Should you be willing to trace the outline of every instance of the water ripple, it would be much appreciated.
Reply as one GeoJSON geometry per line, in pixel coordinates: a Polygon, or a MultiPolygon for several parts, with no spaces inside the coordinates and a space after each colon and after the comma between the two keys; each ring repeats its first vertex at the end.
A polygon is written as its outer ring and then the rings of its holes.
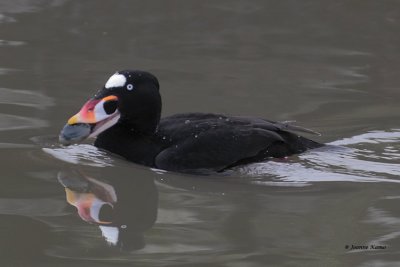
{"type": "Polygon", "coordinates": [[[49,148],[43,148],[43,151],[62,161],[74,164],[84,165],[96,167],[102,167],[113,166],[113,160],[108,156],[107,152],[102,151],[92,145],[84,144],[77,145],[72,145],[67,147],[49,148]]]}
{"type": "Polygon", "coordinates": [[[33,118],[21,116],[5,114],[0,114],[0,131],[9,130],[13,130],[30,129],[39,128],[48,126],[48,123],[44,120],[33,118]]]}
{"type": "Polygon", "coordinates": [[[40,109],[44,109],[55,104],[53,98],[47,96],[39,92],[23,90],[12,89],[4,88],[0,88],[0,104],[10,104],[24,106],[32,107],[40,109]]]}
{"type": "Polygon", "coordinates": [[[296,158],[292,157],[286,160],[272,160],[267,162],[257,163],[238,168],[239,173],[252,176],[256,178],[255,183],[269,185],[273,183],[291,182],[300,185],[308,184],[311,182],[330,182],[334,181],[357,182],[383,182],[400,183],[397,178],[400,174],[400,148],[398,144],[400,139],[400,129],[394,129],[390,131],[374,131],[329,143],[328,146],[319,149],[315,149],[300,155],[296,158]]]}
{"type": "Polygon", "coordinates": [[[20,46],[25,44],[26,43],[22,41],[18,41],[4,40],[0,40],[0,46],[20,46]]]}

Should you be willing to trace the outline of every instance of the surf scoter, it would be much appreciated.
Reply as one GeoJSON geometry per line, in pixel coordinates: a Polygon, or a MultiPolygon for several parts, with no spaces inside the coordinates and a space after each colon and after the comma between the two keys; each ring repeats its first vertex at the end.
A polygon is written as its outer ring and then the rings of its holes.
{"type": "Polygon", "coordinates": [[[78,113],[69,119],[60,134],[60,142],[66,144],[82,141],[88,137],[97,137],[94,144],[98,147],[119,155],[133,162],[160,169],[172,171],[197,173],[212,172],[219,172],[231,167],[243,164],[262,161],[271,158],[281,158],[322,146],[321,144],[298,135],[292,132],[316,133],[310,130],[284,122],[276,122],[260,118],[206,113],[186,113],[174,115],[160,119],[161,111],[161,97],[159,91],[159,83],[156,77],[149,72],[124,70],[116,73],[110,77],[102,89],[97,92],[94,97],[87,101],[78,113]]]}

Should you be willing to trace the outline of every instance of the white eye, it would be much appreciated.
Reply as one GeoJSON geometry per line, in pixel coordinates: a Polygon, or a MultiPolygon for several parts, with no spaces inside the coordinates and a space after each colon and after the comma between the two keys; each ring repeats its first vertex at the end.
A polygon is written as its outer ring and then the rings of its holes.
{"type": "Polygon", "coordinates": [[[134,88],[132,84],[128,84],[126,87],[128,88],[126,89],[130,91],[133,90],[133,88],[134,88]]]}

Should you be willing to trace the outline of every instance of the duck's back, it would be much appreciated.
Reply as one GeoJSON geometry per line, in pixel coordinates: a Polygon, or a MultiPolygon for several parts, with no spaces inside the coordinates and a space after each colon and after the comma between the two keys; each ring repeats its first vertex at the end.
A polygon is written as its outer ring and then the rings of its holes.
{"type": "Polygon", "coordinates": [[[288,124],[270,121],[264,119],[249,117],[228,116],[216,114],[193,113],[179,114],[164,118],[160,122],[157,135],[164,141],[164,147],[155,159],[155,166],[162,169],[178,171],[220,171],[236,165],[264,160],[271,157],[279,158],[303,152],[308,149],[320,147],[320,144],[288,131],[293,130],[311,132],[306,129],[288,124]]]}

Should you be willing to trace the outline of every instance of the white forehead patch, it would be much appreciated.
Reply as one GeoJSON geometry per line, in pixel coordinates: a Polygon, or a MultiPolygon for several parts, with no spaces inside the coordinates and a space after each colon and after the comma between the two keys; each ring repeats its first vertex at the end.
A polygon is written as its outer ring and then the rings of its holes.
{"type": "Polygon", "coordinates": [[[105,85],[105,88],[110,89],[108,88],[119,87],[123,87],[125,85],[126,81],[126,77],[124,75],[116,73],[117,74],[112,75],[108,80],[105,85]]]}

